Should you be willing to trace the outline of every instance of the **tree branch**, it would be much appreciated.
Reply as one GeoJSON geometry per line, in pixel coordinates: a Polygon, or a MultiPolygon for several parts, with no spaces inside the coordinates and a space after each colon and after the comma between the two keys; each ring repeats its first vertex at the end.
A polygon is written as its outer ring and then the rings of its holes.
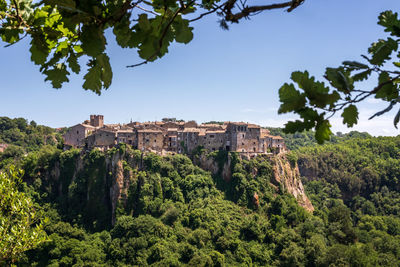
{"type": "Polygon", "coordinates": [[[242,9],[241,12],[234,14],[231,13],[231,10],[233,7],[227,10],[225,18],[226,21],[230,21],[236,23],[241,19],[244,17],[247,17],[252,13],[268,10],[279,9],[289,7],[288,12],[290,12],[297,7],[302,4],[305,0],[295,0],[283,3],[266,5],[256,6],[248,6],[242,9]]]}
{"type": "Polygon", "coordinates": [[[199,20],[205,16],[206,16],[215,12],[219,9],[220,9],[226,5],[226,3],[223,4],[215,7],[213,9],[207,12],[201,14],[197,17],[193,19],[189,20],[189,22],[193,22],[199,20]]]}

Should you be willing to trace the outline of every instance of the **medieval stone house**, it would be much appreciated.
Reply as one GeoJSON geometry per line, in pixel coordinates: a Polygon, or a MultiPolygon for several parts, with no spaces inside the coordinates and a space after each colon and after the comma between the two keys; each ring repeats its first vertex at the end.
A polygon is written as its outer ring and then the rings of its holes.
{"type": "Polygon", "coordinates": [[[197,148],[201,147],[210,151],[223,150],[250,154],[252,155],[270,153],[280,153],[285,151],[285,145],[282,137],[278,136],[271,136],[268,130],[262,128],[258,125],[241,122],[225,122],[222,124],[202,124],[198,125],[195,121],[184,122],[173,119],[165,119],[160,122],[132,122],[126,125],[114,124],[104,125],[103,116],[99,115],[91,115],[89,124],[79,124],[71,127],[64,136],[66,146],[80,147],[108,149],[120,143],[124,143],[142,151],[152,151],[160,154],[171,153],[186,153],[190,154],[197,148]]]}

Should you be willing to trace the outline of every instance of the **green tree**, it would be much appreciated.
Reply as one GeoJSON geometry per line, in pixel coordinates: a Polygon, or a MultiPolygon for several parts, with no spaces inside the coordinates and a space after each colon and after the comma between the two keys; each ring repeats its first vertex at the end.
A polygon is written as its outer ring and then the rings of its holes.
{"type": "Polygon", "coordinates": [[[29,196],[22,192],[18,191],[18,187],[22,181],[21,179],[23,172],[12,167],[6,172],[0,172],[0,259],[0,263],[11,263],[18,259],[21,253],[25,251],[36,247],[47,239],[47,235],[43,230],[43,223],[45,223],[45,219],[41,218],[36,210],[35,210],[33,201],[29,196]]]}
{"type": "Polygon", "coordinates": [[[77,60],[83,56],[88,56],[87,63],[89,67],[84,78],[83,88],[100,94],[102,89],[107,89],[112,83],[112,71],[106,51],[107,40],[104,34],[105,30],[111,29],[119,46],[137,50],[138,54],[144,61],[128,67],[133,67],[151,62],[165,55],[168,51],[169,46],[172,42],[189,43],[193,37],[191,23],[214,12],[221,17],[220,24],[224,29],[228,28],[228,23],[237,23],[241,20],[261,11],[276,9],[285,9],[290,12],[304,2],[304,0],[291,0],[274,4],[250,6],[244,2],[236,0],[201,0],[170,0],[166,1],[156,0],[152,1],[108,0],[103,1],[87,0],[64,0],[60,1],[48,0],[41,1],[23,0],[0,0],[0,35],[3,41],[11,45],[28,35],[31,39],[30,45],[31,59],[35,64],[41,66],[40,71],[46,76],[45,80],[51,82],[54,88],[60,88],[64,82],[68,82],[68,77],[71,72],[81,73],[81,65],[77,60]]]}

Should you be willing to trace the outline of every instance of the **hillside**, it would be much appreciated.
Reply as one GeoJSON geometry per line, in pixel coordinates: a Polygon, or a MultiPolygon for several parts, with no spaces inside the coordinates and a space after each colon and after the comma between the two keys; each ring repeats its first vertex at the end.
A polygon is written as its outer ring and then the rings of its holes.
{"type": "Polygon", "coordinates": [[[17,166],[25,170],[23,190],[35,200],[37,207],[50,220],[45,229],[50,240],[34,250],[26,252],[18,263],[23,266],[132,266],[239,266],[396,266],[400,264],[400,188],[399,183],[400,137],[375,138],[360,133],[321,146],[299,147],[283,157],[260,156],[250,160],[242,159],[235,153],[217,152],[199,154],[191,158],[181,155],[161,157],[151,153],[144,154],[123,144],[104,153],[98,150],[86,151],[75,149],[63,151],[50,143],[16,160],[17,166]]]}
{"type": "Polygon", "coordinates": [[[57,146],[62,147],[62,143],[63,143],[61,134],[57,132],[53,129],[47,126],[39,125],[34,121],[29,122],[23,118],[16,118],[12,119],[7,117],[0,117],[0,153],[0,168],[5,166],[5,165],[13,163],[27,153],[30,152],[39,150],[43,145],[57,146]]]}

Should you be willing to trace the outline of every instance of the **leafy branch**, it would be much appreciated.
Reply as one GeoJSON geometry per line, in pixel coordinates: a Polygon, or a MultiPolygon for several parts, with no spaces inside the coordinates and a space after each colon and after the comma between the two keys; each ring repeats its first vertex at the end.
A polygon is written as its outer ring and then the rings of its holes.
{"type": "MultiPolygon", "coordinates": [[[[329,119],[340,111],[345,125],[351,127],[357,124],[359,112],[355,104],[362,102],[369,97],[373,97],[389,103],[385,109],[374,114],[369,120],[388,112],[400,102],[399,88],[400,78],[400,71],[389,68],[390,65],[400,69],[400,53],[398,53],[400,40],[400,21],[395,12],[387,11],[380,14],[378,24],[384,27],[391,36],[386,39],[381,39],[371,45],[368,51],[370,57],[362,56],[366,62],[361,63],[356,61],[345,61],[338,68],[326,68],[324,77],[329,83],[330,87],[321,82],[315,81],[315,77],[309,77],[308,72],[293,72],[291,78],[296,83],[300,90],[293,84],[284,84],[279,91],[281,104],[279,114],[292,112],[298,114],[302,120],[297,120],[293,122],[288,122],[285,126],[285,131],[290,133],[315,128],[317,141],[321,143],[330,138],[331,133],[329,119]],[[356,89],[356,84],[371,78],[372,74],[376,74],[378,78],[377,86],[370,90],[356,89]],[[392,60],[392,55],[396,53],[396,61],[392,60]]],[[[396,129],[400,116],[400,109],[394,119],[394,125],[396,129]]]]}
{"type": "Polygon", "coordinates": [[[202,1],[188,0],[156,0],[152,1],[140,0],[135,1],[125,0],[118,1],[110,0],[99,1],[79,0],[45,0],[33,3],[31,0],[0,1],[0,38],[8,45],[13,44],[21,40],[28,35],[31,39],[30,46],[31,60],[40,67],[40,71],[46,76],[45,80],[51,82],[54,88],[61,88],[64,82],[68,82],[71,73],[80,73],[82,69],[80,61],[84,57],[86,61],[87,71],[84,77],[83,89],[92,91],[99,94],[110,86],[112,81],[112,71],[106,51],[107,40],[104,34],[105,30],[111,28],[119,46],[136,50],[138,54],[145,61],[127,67],[135,67],[146,64],[164,56],[168,52],[168,48],[173,42],[188,43],[193,39],[193,28],[189,24],[206,16],[214,13],[221,17],[221,26],[227,28],[227,22],[236,23],[240,20],[264,10],[286,8],[290,11],[299,6],[305,0],[294,0],[279,4],[247,6],[246,2],[241,2],[242,6],[236,5],[237,0],[228,0],[221,2],[217,0],[202,1]]]}

